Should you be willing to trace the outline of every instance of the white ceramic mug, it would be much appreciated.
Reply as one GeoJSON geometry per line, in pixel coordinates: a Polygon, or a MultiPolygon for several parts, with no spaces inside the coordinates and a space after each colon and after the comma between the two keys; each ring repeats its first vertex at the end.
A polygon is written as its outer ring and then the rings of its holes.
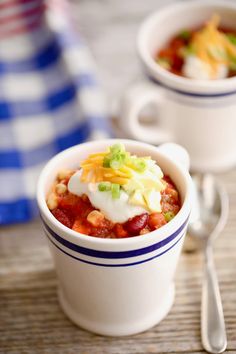
{"type": "Polygon", "coordinates": [[[184,149],[176,145],[165,144],[159,149],[147,144],[128,140],[119,140],[125,145],[127,150],[138,155],[149,155],[158,163],[165,173],[170,176],[176,185],[181,197],[182,207],[178,214],[166,225],[148,234],[124,239],[106,239],[87,236],[74,231],[61,224],[50,212],[45,201],[48,192],[60,169],[69,168],[78,168],[79,162],[91,153],[102,151],[112,144],[117,140],[101,140],[75,146],[62,152],[49,161],[40,176],[37,189],[37,199],[45,231],[55,263],[56,270],[59,280],[59,300],[64,311],[73,322],[86,329],[99,334],[116,336],[133,334],[146,330],[161,321],[167,314],[173,304],[174,296],[174,276],[186,229],[191,207],[191,179],[184,164],[188,163],[188,155],[184,149]],[[175,154],[174,159],[166,156],[175,154]]]}
{"type": "Polygon", "coordinates": [[[236,3],[224,1],[205,1],[197,0],[172,4],[156,12],[146,19],[140,29],[138,36],[138,53],[149,80],[136,84],[126,92],[121,103],[121,119],[124,128],[133,138],[155,144],[159,144],[170,140],[181,144],[188,150],[191,160],[191,169],[203,172],[207,171],[218,172],[233,167],[236,163],[236,77],[217,80],[194,80],[172,74],[157,64],[154,59],[154,53],[165,45],[168,40],[184,28],[193,28],[202,24],[211,17],[213,13],[219,13],[222,25],[236,30],[236,3]],[[152,126],[146,126],[139,121],[139,116],[142,109],[151,102],[156,106],[157,121],[152,126]]]}

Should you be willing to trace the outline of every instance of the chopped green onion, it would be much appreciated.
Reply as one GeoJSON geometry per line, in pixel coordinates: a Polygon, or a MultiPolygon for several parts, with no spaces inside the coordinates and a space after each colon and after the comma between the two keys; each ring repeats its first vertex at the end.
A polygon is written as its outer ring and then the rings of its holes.
{"type": "Polygon", "coordinates": [[[138,172],[143,173],[146,169],[147,167],[147,163],[145,159],[143,158],[134,157],[130,157],[129,162],[132,166],[132,168],[138,172]]]}
{"type": "Polygon", "coordinates": [[[126,158],[128,155],[129,154],[125,152],[125,148],[124,145],[119,143],[120,144],[115,144],[109,148],[109,152],[110,151],[104,158],[103,163],[103,167],[109,167],[113,169],[118,169],[124,165],[126,158]]]}
{"type": "Polygon", "coordinates": [[[174,212],[170,211],[165,213],[164,214],[165,220],[168,222],[174,218],[175,216],[174,212]]]}
{"type": "Polygon", "coordinates": [[[124,160],[120,157],[122,156],[117,156],[113,158],[110,162],[110,166],[111,168],[116,170],[117,169],[118,169],[123,166],[124,162],[124,160]]]}
{"type": "Polygon", "coordinates": [[[185,40],[189,40],[191,35],[190,31],[185,29],[181,31],[178,36],[179,38],[185,40]]]}
{"type": "Polygon", "coordinates": [[[103,167],[110,167],[110,160],[109,156],[105,156],[103,160],[103,167]]]}
{"type": "Polygon", "coordinates": [[[125,152],[125,148],[123,144],[119,143],[115,144],[110,147],[110,151],[113,155],[114,154],[125,152]]]}
{"type": "Polygon", "coordinates": [[[125,147],[121,144],[115,144],[109,148],[109,150],[108,154],[104,156],[103,163],[103,167],[112,168],[113,170],[117,170],[124,166],[126,164],[130,165],[131,168],[141,173],[145,171],[147,167],[147,162],[145,158],[141,158],[134,156],[130,156],[130,153],[129,153],[125,151],[125,147]]]}
{"type": "Polygon", "coordinates": [[[236,45],[236,36],[233,34],[229,33],[226,35],[229,40],[232,44],[236,45]]]}
{"type": "Polygon", "coordinates": [[[110,191],[111,189],[111,183],[109,182],[102,182],[98,184],[98,190],[102,192],[105,191],[110,191]]]}
{"type": "Polygon", "coordinates": [[[236,58],[231,56],[229,59],[230,59],[229,65],[229,69],[233,71],[236,71],[236,58]]]}
{"type": "Polygon", "coordinates": [[[113,183],[112,185],[111,183],[111,190],[112,198],[115,199],[119,199],[120,195],[120,185],[118,184],[113,183]]]}
{"type": "Polygon", "coordinates": [[[189,56],[194,54],[195,53],[194,49],[192,45],[187,45],[189,46],[184,46],[179,49],[178,52],[179,56],[182,56],[180,57],[185,58],[189,56]]]}

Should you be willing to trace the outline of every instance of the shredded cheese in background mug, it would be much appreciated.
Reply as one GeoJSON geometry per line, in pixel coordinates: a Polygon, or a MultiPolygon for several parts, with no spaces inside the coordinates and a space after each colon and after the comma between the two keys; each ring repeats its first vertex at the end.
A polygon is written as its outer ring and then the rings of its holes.
{"type": "Polygon", "coordinates": [[[220,16],[215,13],[207,24],[196,30],[184,29],[167,43],[166,47],[161,49],[156,55],[156,60],[159,65],[175,74],[187,77],[187,78],[208,80],[221,79],[236,75],[236,30],[220,27],[220,16]]]}

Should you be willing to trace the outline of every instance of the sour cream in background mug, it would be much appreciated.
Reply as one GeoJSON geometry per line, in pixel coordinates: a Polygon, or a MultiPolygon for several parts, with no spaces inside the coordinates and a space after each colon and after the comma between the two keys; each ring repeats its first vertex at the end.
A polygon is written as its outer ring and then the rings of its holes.
{"type": "Polygon", "coordinates": [[[171,140],[184,146],[190,154],[192,170],[201,171],[221,172],[236,165],[236,77],[214,80],[196,80],[178,76],[169,72],[155,62],[155,53],[163,47],[169,39],[185,28],[191,29],[202,25],[215,13],[219,14],[221,21],[221,25],[236,30],[236,4],[225,1],[199,1],[194,0],[170,5],[158,11],[145,20],[140,29],[137,42],[139,56],[149,80],[138,83],[128,89],[121,102],[121,122],[125,130],[134,138],[154,144],[159,144],[171,140]],[[153,125],[144,125],[139,120],[140,113],[148,104],[153,104],[156,109],[156,119],[153,125]]]}

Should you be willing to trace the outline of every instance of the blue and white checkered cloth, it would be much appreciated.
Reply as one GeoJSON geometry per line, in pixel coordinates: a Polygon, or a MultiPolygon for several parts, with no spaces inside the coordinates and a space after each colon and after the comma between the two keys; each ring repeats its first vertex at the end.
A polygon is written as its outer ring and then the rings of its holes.
{"type": "Polygon", "coordinates": [[[58,152],[71,146],[92,138],[109,137],[110,132],[106,118],[106,112],[103,95],[97,82],[92,59],[84,43],[74,28],[71,20],[67,16],[66,3],[56,0],[52,6],[46,9],[46,13],[42,12],[42,17],[35,26],[31,26],[37,13],[37,7],[42,6],[44,0],[2,0],[0,5],[0,225],[30,220],[38,213],[35,201],[35,188],[38,175],[46,161],[58,152]],[[22,27],[22,19],[24,15],[24,11],[34,15],[27,16],[27,23],[22,27]],[[4,10],[10,21],[1,22],[4,17],[4,10]]]}

